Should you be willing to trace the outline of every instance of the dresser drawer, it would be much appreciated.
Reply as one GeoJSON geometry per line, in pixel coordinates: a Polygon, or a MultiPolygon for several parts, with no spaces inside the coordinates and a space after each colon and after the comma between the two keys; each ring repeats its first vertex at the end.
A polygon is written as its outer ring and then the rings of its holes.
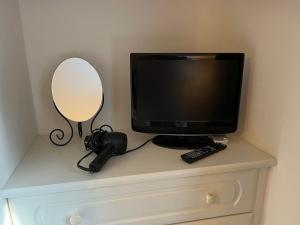
{"type": "Polygon", "coordinates": [[[170,224],[185,221],[195,220],[249,212],[253,210],[256,190],[257,176],[258,172],[255,170],[241,172],[204,176],[198,176],[175,179],[146,182],[99,188],[37,196],[9,199],[11,210],[13,215],[14,225],[59,225],[74,224],[89,225],[112,224],[142,225],[151,224],[170,224]]]}
{"type": "Polygon", "coordinates": [[[210,219],[201,220],[183,223],[177,224],[175,225],[252,225],[253,219],[253,214],[251,213],[247,213],[245,214],[236,215],[230,216],[222,217],[210,219]]]}

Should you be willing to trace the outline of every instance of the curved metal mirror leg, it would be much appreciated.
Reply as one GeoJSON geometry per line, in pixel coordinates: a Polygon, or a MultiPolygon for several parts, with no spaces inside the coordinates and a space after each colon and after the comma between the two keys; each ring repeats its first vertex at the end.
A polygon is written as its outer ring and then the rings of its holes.
{"type": "Polygon", "coordinates": [[[55,104],[54,105],[56,110],[61,116],[67,122],[70,127],[71,131],[71,136],[66,141],[62,142],[65,136],[65,134],[63,130],[58,128],[51,131],[50,135],[49,136],[50,140],[54,145],[59,146],[64,146],[66,145],[72,140],[73,136],[73,128],[70,122],[67,118],[63,116],[57,108],[55,104]],[[59,142],[55,141],[53,136],[55,136],[58,141],[59,142]]]}
{"type": "Polygon", "coordinates": [[[102,95],[102,102],[101,106],[98,111],[93,118],[91,122],[90,129],[91,134],[93,131],[93,125],[95,120],[101,111],[103,107],[104,103],[104,95],[102,95]]]}
{"type": "Polygon", "coordinates": [[[82,122],[78,122],[78,133],[80,138],[82,138],[82,122]]]}

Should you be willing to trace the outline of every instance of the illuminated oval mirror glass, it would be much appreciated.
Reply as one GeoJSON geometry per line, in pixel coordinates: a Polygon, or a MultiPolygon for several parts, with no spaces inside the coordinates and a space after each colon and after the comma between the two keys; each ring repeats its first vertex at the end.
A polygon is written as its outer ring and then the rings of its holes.
{"type": "Polygon", "coordinates": [[[57,68],[53,76],[52,83],[52,94],[54,102],[58,110],[68,119],[77,122],[81,122],[86,121],[93,117],[97,112],[100,108],[102,104],[103,90],[102,84],[99,75],[95,69],[91,64],[84,60],[80,58],[70,58],[63,61],[57,68]]]}

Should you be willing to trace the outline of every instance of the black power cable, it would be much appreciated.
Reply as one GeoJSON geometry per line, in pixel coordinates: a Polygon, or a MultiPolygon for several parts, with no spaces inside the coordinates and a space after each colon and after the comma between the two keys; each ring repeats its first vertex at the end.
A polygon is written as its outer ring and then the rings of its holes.
{"type": "Polygon", "coordinates": [[[149,139],[139,146],[135,148],[129,150],[128,149],[126,153],[129,153],[137,150],[141,148],[147,144],[155,138],[153,137],[149,139]]]}
{"type": "Polygon", "coordinates": [[[81,162],[86,158],[91,155],[94,151],[90,151],[90,152],[82,157],[77,163],[77,167],[81,169],[82,170],[90,172],[90,169],[81,165],[81,162]]]}

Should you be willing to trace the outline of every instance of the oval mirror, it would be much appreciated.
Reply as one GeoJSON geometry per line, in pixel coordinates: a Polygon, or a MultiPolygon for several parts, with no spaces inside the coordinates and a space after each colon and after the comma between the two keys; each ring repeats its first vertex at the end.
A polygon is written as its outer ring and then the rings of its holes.
{"type": "Polygon", "coordinates": [[[52,94],[54,102],[58,110],[68,119],[77,122],[81,122],[86,121],[93,117],[97,113],[100,108],[102,104],[103,96],[103,89],[101,81],[99,75],[95,69],[91,64],[84,60],[80,58],[70,58],[63,61],[57,68],[54,73],[52,81],[52,94]]]}

